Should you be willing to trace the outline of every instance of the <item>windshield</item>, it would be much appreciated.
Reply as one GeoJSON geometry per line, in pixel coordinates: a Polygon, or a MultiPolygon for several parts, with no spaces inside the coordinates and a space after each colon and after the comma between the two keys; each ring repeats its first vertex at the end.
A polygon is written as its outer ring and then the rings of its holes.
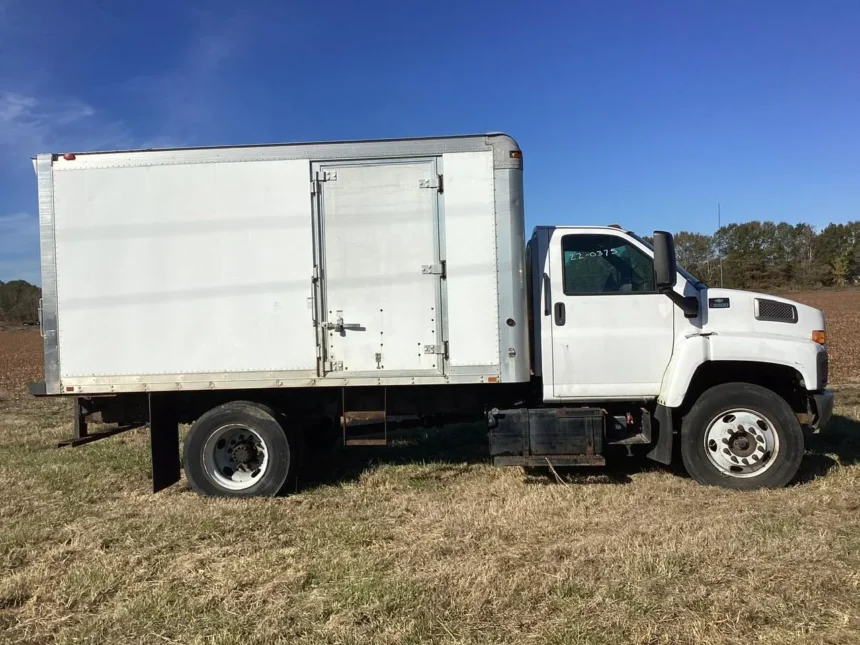
{"type": "MultiPolygon", "coordinates": [[[[697,288],[706,287],[707,285],[702,281],[696,278],[682,267],[678,264],[677,268],[678,272],[692,285],[697,288]]],[[[654,250],[654,246],[633,232],[627,230],[627,234],[629,235],[645,246],[653,252],[654,250]]]]}

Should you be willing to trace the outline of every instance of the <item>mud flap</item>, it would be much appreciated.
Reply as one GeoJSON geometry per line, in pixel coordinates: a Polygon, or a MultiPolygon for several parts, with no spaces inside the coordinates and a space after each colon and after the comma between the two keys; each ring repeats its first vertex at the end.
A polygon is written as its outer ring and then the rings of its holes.
{"type": "Polygon", "coordinates": [[[171,398],[169,394],[157,394],[149,393],[149,412],[152,476],[153,492],[159,492],[180,480],[179,425],[173,407],[171,398]]]}
{"type": "Polygon", "coordinates": [[[668,465],[671,463],[673,443],[673,434],[672,409],[658,404],[653,415],[657,432],[657,441],[653,448],[647,453],[647,457],[662,464],[668,465]]]}

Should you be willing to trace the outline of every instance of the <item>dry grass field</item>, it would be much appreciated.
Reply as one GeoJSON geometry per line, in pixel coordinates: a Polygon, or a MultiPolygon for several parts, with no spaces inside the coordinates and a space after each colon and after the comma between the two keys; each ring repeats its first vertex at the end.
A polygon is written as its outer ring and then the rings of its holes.
{"type": "Polygon", "coordinates": [[[55,450],[54,443],[72,432],[68,403],[24,397],[24,381],[38,377],[41,358],[38,332],[0,332],[0,583],[0,642],[5,643],[439,643],[636,643],[641,644],[860,643],[860,387],[850,383],[860,380],[860,292],[792,294],[825,310],[830,331],[833,381],[838,384],[838,414],[826,433],[812,439],[797,483],[783,490],[739,493],[699,486],[677,471],[618,455],[606,469],[567,473],[563,484],[540,474],[488,466],[481,428],[465,427],[417,435],[387,450],[367,449],[340,453],[326,478],[301,483],[296,494],[276,499],[229,501],[198,498],[184,482],[163,493],[151,495],[146,433],[141,430],[76,449],[55,450]]]}

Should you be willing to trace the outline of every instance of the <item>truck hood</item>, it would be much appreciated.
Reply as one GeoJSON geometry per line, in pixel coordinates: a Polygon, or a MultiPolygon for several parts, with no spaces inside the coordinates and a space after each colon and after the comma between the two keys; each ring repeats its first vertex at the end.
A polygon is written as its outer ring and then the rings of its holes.
{"type": "Polygon", "coordinates": [[[709,288],[700,292],[702,309],[703,331],[716,333],[725,332],[750,333],[787,336],[811,341],[812,330],[825,330],[824,314],[820,310],[782,297],[748,291],[716,288],[709,288]]]}

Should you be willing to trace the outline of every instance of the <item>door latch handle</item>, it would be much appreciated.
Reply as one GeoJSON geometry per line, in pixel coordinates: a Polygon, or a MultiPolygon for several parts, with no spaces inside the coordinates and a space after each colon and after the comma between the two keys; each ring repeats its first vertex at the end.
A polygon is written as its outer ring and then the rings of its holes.
{"type": "Polygon", "coordinates": [[[45,339],[46,335],[44,330],[43,307],[43,300],[41,297],[38,302],[38,314],[39,330],[41,338],[45,339]]]}
{"type": "Polygon", "coordinates": [[[342,332],[344,329],[344,324],[342,316],[338,316],[335,323],[330,322],[326,323],[325,328],[327,330],[342,332]]]}
{"type": "Polygon", "coordinates": [[[341,333],[347,330],[359,331],[363,331],[364,329],[361,324],[349,323],[351,324],[344,323],[342,317],[338,317],[334,323],[329,322],[325,324],[325,329],[341,333]]]}
{"type": "Polygon", "coordinates": [[[566,319],[566,313],[565,306],[563,302],[556,302],[554,308],[554,313],[555,321],[556,325],[561,326],[565,325],[566,319]]]}

